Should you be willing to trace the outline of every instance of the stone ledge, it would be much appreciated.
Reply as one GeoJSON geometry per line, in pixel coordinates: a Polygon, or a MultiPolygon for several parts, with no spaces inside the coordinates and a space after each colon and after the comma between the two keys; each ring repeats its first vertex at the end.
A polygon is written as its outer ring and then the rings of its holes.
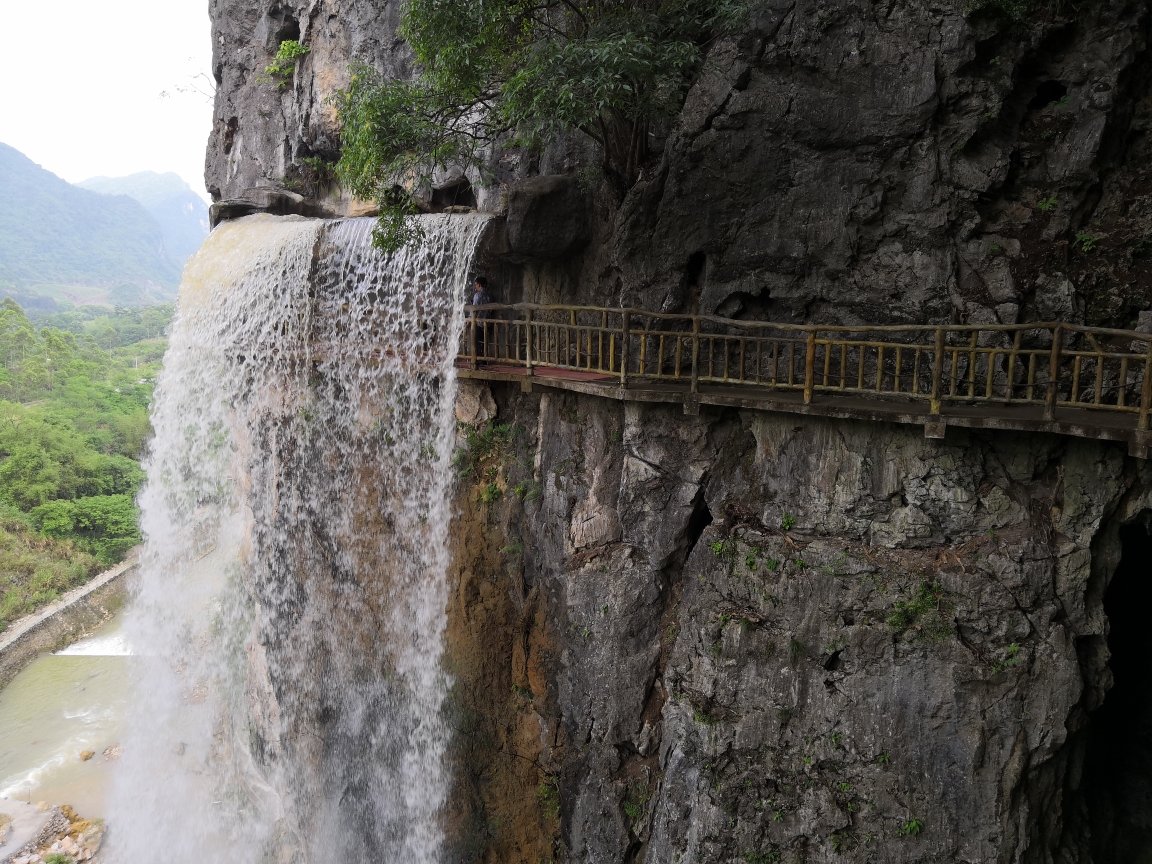
{"type": "Polygon", "coordinates": [[[326,199],[307,198],[299,194],[281,189],[260,187],[246,189],[239,198],[221,200],[211,205],[209,213],[210,227],[214,228],[222,222],[260,213],[282,216],[293,215],[315,218],[344,218],[376,215],[378,211],[372,204],[344,198],[326,199]]]}

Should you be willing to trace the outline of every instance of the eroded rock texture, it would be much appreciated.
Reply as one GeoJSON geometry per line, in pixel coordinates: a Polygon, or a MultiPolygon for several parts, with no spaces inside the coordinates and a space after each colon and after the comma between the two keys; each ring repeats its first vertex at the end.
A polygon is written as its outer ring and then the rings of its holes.
{"type": "MultiPolygon", "coordinates": [[[[1145,470],[1115,446],[1041,436],[960,434],[943,442],[926,441],[918,428],[731,411],[687,419],[671,409],[548,393],[498,395],[504,420],[519,429],[513,443],[481,463],[459,494],[471,532],[482,515],[491,541],[488,560],[458,554],[462,593],[477,581],[506,592],[517,648],[502,660],[511,688],[502,705],[487,694],[483,724],[525,730],[476,764],[495,765],[511,751],[536,765],[512,791],[526,806],[545,789],[559,790],[559,819],[553,838],[556,861],[660,861],[1101,861],[1101,819],[1080,784],[1103,769],[1088,742],[1091,720],[1110,684],[1102,596],[1120,554],[1117,529],[1145,514],[1149,505],[1145,470]]],[[[472,848],[499,848],[511,826],[478,818],[472,848]]],[[[477,813],[494,788],[472,792],[477,813]]],[[[450,628],[468,627],[462,602],[450,628]]]]}
{"type": "Polygon", "coordinates": [[[1140,199],[1148,87],[1146,5],[1104,4],[1065,19],[1036,12],[1019,26],[939,4],[765,3],[756,28],[737,41],[716,46],[669,142],[662,162],[630,197],[617,240],[622,288],[646,299],[663,295],[668,306],[762,317],[873,322],[939,320],[1012,323],[1032,317],[1131,315],[1134,310],[1096,296],[1104,285],[1121,293],[1147,265],[1133,262],[1125,243],[1149,230],[1142,220],[1088,252],[1056,245],[1086,231],[1103,237],[1118,211],[1127,212],[1140,199]]]}
{"type": "Polygon", "coordinates": [[[241,198],[251,188],[280,188],[322,200],[331,190],[301,161],[308,158],[337,158],[339,150],[335,109],[329,99],[348,83],[350,63],[366,62],[393,76],[407,75],[408,50],[395,34],[399,23],[399,5],[394,2],[331,0],[316,3],[311,0],[213,0],[210,9],[213,24],[214,70],[217,87],[214,126],[207,150],[206,185],[214,200],[241,198]],[[298,40],[311,49],[290,81],[271,80],[263,74],[284,40],[298,40]]]}

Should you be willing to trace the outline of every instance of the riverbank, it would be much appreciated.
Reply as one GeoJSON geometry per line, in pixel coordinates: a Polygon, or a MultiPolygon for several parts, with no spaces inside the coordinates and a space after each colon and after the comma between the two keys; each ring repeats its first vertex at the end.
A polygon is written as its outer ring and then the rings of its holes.
{"type": "Polygon", "coordinates": [[[103,820],[82,819],[70,806],[50,807],[43,805],[36,806],[22,802],[0,798],[0,864],[40,864],[54,854],[74,862],[93,861],[100,848],[105,830],[103,820]]]}
{"type": "Polygon", "coordinates": [[[126,601],[128,581],[139,567],[138,555],[134,553],[129,558],[33,614],[17,621],[0,636],[0,689],[8,685],[17,674],[42,654],[54,652],[90,635],[112,618],[126,601]]]}

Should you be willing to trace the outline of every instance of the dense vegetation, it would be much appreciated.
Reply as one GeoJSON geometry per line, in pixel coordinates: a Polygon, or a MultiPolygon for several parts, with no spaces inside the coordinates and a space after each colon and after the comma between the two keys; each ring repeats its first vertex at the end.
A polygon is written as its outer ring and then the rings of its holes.
{"type": "Polygon", "coordinates": [[[747,7],[738,0],[539,0],[529,3],[513,0],[474,3],[467,0],[408,0],[401,30],[418,60],[417,74],[410,80],[386,80],[369,66],[354,66],[351,83],[338,102],[344,146],[337,171],[343,184],[360,197],[379,200],[383,211],[375,240],[386,249],[403,243],[414,229],[404,216],[413,210],[413,197],[427,188],[434,170],[452,165],[482,167],[486,152],[499,143],[537,147],[568,131],[579,130],[598,143],[603,154],[603,174],[620,197],[633,185],[645,160],[652,125],[677,113],[709,43],[718,35],[735,28],[747,7]]]}
{"type": "Polygon", "coordinates": [[[140,540],[134,496],[144,476],[138,462],[149,433],[148,408],[155,376],[166,345],[162,332],[171,317],[171,306],[139,311],[122,310],[54,315],[53,325],[37,328],[11,299],[0,301],[0,629],[90,577],[98,569],[120,560],[140,540]]]}

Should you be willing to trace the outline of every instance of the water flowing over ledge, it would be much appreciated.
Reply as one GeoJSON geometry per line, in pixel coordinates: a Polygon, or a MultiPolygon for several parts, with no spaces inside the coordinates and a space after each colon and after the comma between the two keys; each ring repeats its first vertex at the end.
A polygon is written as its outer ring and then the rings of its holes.
{"type": "Polygon", "coordinates": [[[138,653],[133,724],[110,810],[113,852],[118,860],[141,860],[155,853],[159,837],[173,861],[432,862],[443,844],[440,812],[449,786],[442,763],[449,734],[441,715],[448,682],[440,664],[445,618],[450,459],[454,436],[455,349],[461,330],[471,262],[488,217],[423,216],[425,239],[390,255],[371,248],[371,220],[323,221],[255,216],[219,227],[188,266],[152,415],[156,433],[141,501],[146,538],[139,592],[126,620],[127,637],[138,653]]]}

